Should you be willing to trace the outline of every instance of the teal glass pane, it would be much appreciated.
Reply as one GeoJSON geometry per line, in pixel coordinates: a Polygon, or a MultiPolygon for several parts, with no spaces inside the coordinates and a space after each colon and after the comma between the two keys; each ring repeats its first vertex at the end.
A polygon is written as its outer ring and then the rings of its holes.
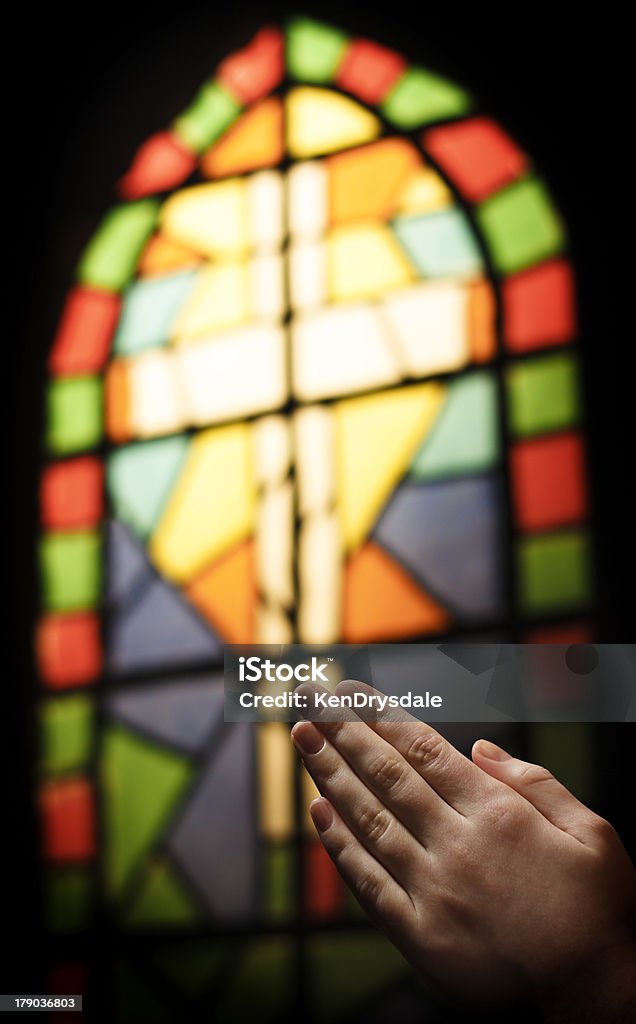
{"type": "Polygon", "coordinates": [[[287,67],[290,75],[301,82],[324,83],[332,80],[344,53],[348,40],[345,33],[316,21],[304,18],[296,18],[291,23],[287,31],[287,67]]]}
{"type": "Polygon", "coordinates": [[[381,106],[381,112],[392,124],[403,129],[412,129],[437,120],[455,117],[465,113],[471,108],[471,96],[464,90],[440,76],[420,68],[412,68],[401,77],[381,106]]]}
{"type": "Polygon", "coordinates": [[[126,294],[119,325],[114,344],[115,351],[122,354],[130,354],[149,348],[166,344],[172,337],[173,325],[182,307],[193,288],[198,275],[198,271],[187,271],[179,273],[162,275],[139,281],[133,284],[126,294]]]}
{"type": "Polygon", "coordinates": [[[478,472],[491,468],[499,458],[499,443],[496,381],[489,372],[477,372],[458,379],[449,386],[447,398],[435,425],[411,464],[408,477],[415,480],[426,480],[478,472]]]}
{"type": "Polygon", "coordinates": [[[100,442],[103,430],[102,419],[102,383],[96,376],[55,379],[48,387],[46,417],[46,445],[53,454],[64,455],[92,448],[100,442]]]}
{"type": "Polygon", "coordinates": [[[536,179],[530,178],[510,186],[488,199],[477,208],[477,217],[493,262],[498,272],[505,274],[521,270],[561,251],[565,242],[563,226],[559,215],[542,183],[536,179]]]}
{"type": "Polygon", "coordinates": [[[570,426],[578,420],[580,412],[578,379],[576,361],[568,354],[559,354],[520,362],[508,368],[506,378],[508,413],[512,432],[520,437],[561,429],[570,426]]]}
{"type": "Polygon", "coordinates": [[[87,531],[68,533],[53,533],[45,535],[40,541],[40,557],[44,604],[47,609],[57,611],[70,611],[90,608],[97,604],[100,595],[101,575],[101,542],[98,533],[87,531]]]}
{"type": "Polygon", "coordinates": [[[208,82],[202,87],[189,107],[174,122],[174,130],[184,143],[197,153],[201,152],[214,142],[236,119],[242,108],[241,104],[225,89],[217,82],[208,82]]]}
{"type": "Polygon", "coordinates": [[[589,544],[586,534],[581,531],[568,531],[559,533],[524,537],[519,543],[517,555],[518,577],[518,600],[521,612],[532,615],[560,610],[579,608],[589,603],[592,593],[589,544]]]}
{"type": "Polygon", "coordinates": [[[457,208],[449,208],[431,214],[396,218],[393,225],[395,232],[409,258],[422,277],[431,278],[459,275],[473,275],[483,270],[483,263],[472,227],[463,212],[457,208]]]}
{"type": "Polygon", "coordinates": [[[92,721],[93,703],[91,698],[83,694],[47,700],[42,710],[41,717],[42,740],[41,744],[43,769],[48,773],[53,774],[84,768],[90,757],[92,742],[92,721]]]}
{"type": "Polygon", "coordinates": [[[116,517],[129,525],[140,538],[144,539],[151,533],[158,522],[165,503],[183,466],[190,443],[188,437],[179,436],[130,445],[117,450],[110,455],[107,467],[107,486],[116,517]]]}
{"type": "Polygon", "coordinates": [[[56,932],[75,932],[87,927],[92,907],[91,901],[92,887],[90,872],[84,868],[49,870],[45,876],[44,889],[44,911],[47,928],[56,932]]]}
{"type": "Polygon", "coordinates": [[[79,280],[84,284],[116,292],[122,291],[132,277],[141,251],[155,225],[159,204],[155,199],[145,199],[116,207],[107,214],[82,256],[78,270],[79,280]]]}

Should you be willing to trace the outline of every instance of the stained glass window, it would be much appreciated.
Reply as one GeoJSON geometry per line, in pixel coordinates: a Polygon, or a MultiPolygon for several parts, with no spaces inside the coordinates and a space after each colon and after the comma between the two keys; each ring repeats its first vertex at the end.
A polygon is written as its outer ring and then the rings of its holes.
{"type": "MultiPolygon", "coordinates": [[[[286,725],[223,724],[222,659],[224,642],[371,642],[482,636],[523,639],[574,635],[594,607],[573,274],[563,221],[531,159],[464,89],[372,42],[299,17],[282,30],[266,27],[242,50],[229,56],[174,123],[142,144],[81,260],[50,352],[41,494],[41,616],[36,629],[41,684],[41,808],[50,926],[68,933],[87,925],[96,907],[123,929],[200,936],[159,950],[156,957],[196,993],[234,964],[217,1002],[218,1020],[260,980],[259,1008],[274,1014],[286,1004],[298,955],[331,971],[343,1011],[398,978],[406,967],[377,934],[364,931],[305,813],[312,785],[293,763],[286,725]],[[214,937],[228,933],[245,936],[239,946],[214,937]]],[[[327,1000],[318,971],[308,973],[311,1000],[320,1008],[327,1000]]]]}

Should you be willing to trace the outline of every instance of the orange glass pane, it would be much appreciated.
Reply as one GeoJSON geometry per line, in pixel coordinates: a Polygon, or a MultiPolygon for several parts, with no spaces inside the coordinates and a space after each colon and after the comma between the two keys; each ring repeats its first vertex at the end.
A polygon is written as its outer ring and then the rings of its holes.
{"type": "Polygon", "coordinates": [[[95,289],[78,287],[70,292],[65,305],[49,359],[49,369],[52,374],[69,376],[96,372],[102,368],[108,355],[111,341],[120,311],[121,301],[119,296],[95,289]]]}
{"type": "Polygon", "coordinates": [[[87,780],[79,778],[47,782],[40,790],[40,805],[42,820],[44,855],[49,860],[67,862],[76,862],[90,859],[95,852],[94,806],[92,789],[87,780]]]}
{"type": "Polygon", "coordinates": [[[284,65],[284,43],[282,33],[275,28],[267,27],[257,33],[248,46],[230,55],[220,65],[217,80],[238,99],[247,104],[265,96],[278,85],[283,75],[284,65]]]}
{"type": "Polygon", "coordinates": [[[100,460],[87,456],[53,464],[45,469],[42,477],[40,490],[42,523],[49,529],[77,529],[93,525],[101,516],[103,503],[102,488],[103,472],[100,460]]]}
{"type": "Polygon", "coordinates": [[[523,642],[541,644],[581,644],[594,642],[595,636],[595,631],[591,623],[584,622],[561,624],[554,626],[548,626],[530,630],[525,635],[523,642]]]}
{"type": "Polygon", "coordinates": [[[524,529],[541,529],[579,520],[586,514],[586,492],[582,442],[579,435],[571,433],[534,440],[521,442],[513,446],[511,454],[512,484],[517,520],[524,529]]]}
{"type": "Polygon", "coordinates": [[[527,157],[500,127],[496,122],[484,117],[478,117],[428,130],[423,139],[425,148],[447,174],[460,193],[473,202],[478,202],[523,174],[528,166],[527,157]]]}
{"type": "Polygon", "coordinates": [[[185,588],[185,593],[193,604],[228,643],[253,643],[256,588],[253,542],[244,542],[214,563],[185,588]]]}
{"type": "Polygon", "coordinates": [[[415,149],[406,139],[390,138],[328,159],[330,206],[330,219],[335,224],[358,219],[386,219],[395,211],[398,194],[409,178],[421,165],[421,160],[415,149]]]}
{"type": "Polygon", "coordinates": [[[271,97],[258,104],[241,117],[236,123],[202,158],[201,167],[203,174],[209,177],[216,178],[255,169],[274,166],[282,159],[284,151],[283,134],[283,105],[278,97],[271,97]]]}
{"type": "Polygon", "coordinates": [[[343,640],[350,643],[364,642],[441,632],[447,628],[450,620],[445,610],[423,591],[399,565],[375,543],[369,542],[350,558],[345,570],[343,627],[343,640]]]}
{"type": "Polygon", "coordinates": [[[364,39],[358,39],[353,41],[343,57],[336,79],[338,85],[371,105],[379,104],[406,68],[406,63],[402,57],[390,50],[364,39]]]}
{"type": "Polygon", "coordinates": [[[339,914],[342,908],[344,895],[343,884],[335,865],[319,841],[307,843],[305,850],[303,880],[305,912],[314,920],[331,918],[339,914]]]}
{"type": "Polygon", "coordinates": [[[471,358],[474,363],[486,363],[495,357],[497,347],[496,326],[495,319],[496,313],[495,300],[492,288],[488,281],[481,281],[471,286],[469,291],[468,308],[468,327],[471,358]]]}
{"type": "Polygon", "coordinates": [[[502,288],[504,335],[507,347],[512,351],[520,352],[571,341],[576,329],[575,298],[574,282],[571,266],[565,260],[552,261],[511,277],[504,281],[502,288]]]}
{"type": "Polygon", "coordinates": [[[130,407],[131,403],[130,394],[130,386],[128,376],[128,367],[125,361],[119,360],[110,364],[105,377],[105,410],[106,430],[110,438],[114,441],[120,443],[126,442],[132,437],[130,407]]]}
{"type": "Polygon", "coordinates": [[[133,199],[174,188],[183,183],[196,167],[196,155],[186,147],[183,142],[170,132],[161,132],[152,136],[140,147],[135,156],[131,167],[119,183],[119,191],[125,199],[133,199]]]}
{"type": "Polygon", "coordinates": [[[156,234],[150,239],[140,258],[138,269],[141,276],[149,276],[157,274],[167,273],[196,266],[203,261],[203,257],[187,247],[171,241],[160,234],[156,234]]]}
{"type": "Polygon", "coordinates": [[[41,619],[37,629],[36,640],[36,650],[39,672],[45,684],[54,689],[63,689],[75,686],[88,684],[98,676],[101,670],[102,659],[99,621],[94,613],[77,613],[66,615],[48,615],[41,619]]]}

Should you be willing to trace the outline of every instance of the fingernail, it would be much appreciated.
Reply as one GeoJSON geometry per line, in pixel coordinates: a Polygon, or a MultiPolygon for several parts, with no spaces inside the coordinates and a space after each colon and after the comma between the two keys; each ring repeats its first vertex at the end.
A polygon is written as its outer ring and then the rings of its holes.
{"type": "Polygon", "coordinates": [[[511,755],[497,745],[487,740],[481,739],[478,743],[479,754],[488,759],[496,761],[503,761],[511,759],[511,755]]]}
{"type": "Polygon", "coordinates": [[[321,798],[318,798],[311,803],[309,808],[312,819],[318,831],[323,832],[327,830],[331,825],[333,821],[333,813],[330,804],[321,798]]]}
{"type": "Polygon", "coordinates": [[[317,728],[310,722],[300,722],[294,726],[291,733],[293,741],[303,755],[314,755],[321,751],[325,743],[324,738],[317,728]]]}

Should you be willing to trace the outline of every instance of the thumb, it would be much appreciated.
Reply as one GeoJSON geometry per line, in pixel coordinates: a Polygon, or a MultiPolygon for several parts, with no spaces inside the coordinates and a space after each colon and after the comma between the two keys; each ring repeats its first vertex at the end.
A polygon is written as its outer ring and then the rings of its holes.
{"type": "Polygon", "coordinates": [[[475,764],[490,776],[508,785],[527,800],[549,821],[558,828],[582,840],[586,822],[590,815],[590,811],[544,767],[523,761],[513,757],[500,747],[489,741],[481,739],[476,742],[472,749],[472,758],[475,764]]]}

